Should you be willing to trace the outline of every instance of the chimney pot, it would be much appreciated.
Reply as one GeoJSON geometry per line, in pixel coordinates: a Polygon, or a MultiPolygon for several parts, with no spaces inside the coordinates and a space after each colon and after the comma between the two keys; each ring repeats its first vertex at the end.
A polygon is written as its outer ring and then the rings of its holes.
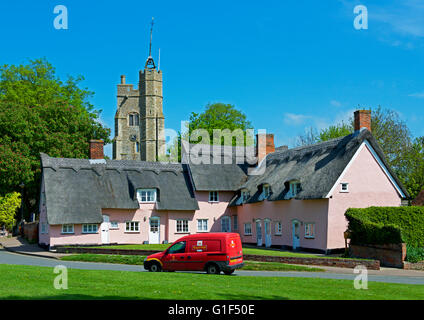
{"type": "Polygon", "coordinates": [[[104,150],[103,152],[104,145],[104,141],[102,140],[90,140],[89,143],[89,158],[92,159],[104,159],[104,150]]]}
{"type": "Polygon", "coordinates": [[[126,82],[126,76],[125,75],[121,75],[121,83],[123,86],[126,82]]]}
{"type": "Polygon", "coordinates": [[[362,130],[360,129],[365,128],[368,129],[371,133],[371,111],[369,110],[358,110],[354,112],[354,130],[357,131],[362,130]]]}

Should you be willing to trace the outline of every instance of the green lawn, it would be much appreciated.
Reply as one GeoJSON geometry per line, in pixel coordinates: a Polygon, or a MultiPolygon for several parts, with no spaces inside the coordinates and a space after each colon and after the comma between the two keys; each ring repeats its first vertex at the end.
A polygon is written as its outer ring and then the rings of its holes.
{"type": "MultiPolygon", "coordinates": [[[[92,254],[73,254],[75,255],[64,256],[60,260],[71,261],[97,262],[108,263],[126,264],[135,265],[143,265],[144,260],[145,256],[116,255],[92,254]]],[[[291,265],[275,262],[266,262],[248,261],[244,261],[245,263],[243,270],[268,271],[308,271],[312,272],[325,271],[324,269],[316,268],[312,268],[303,266],[291,265]]]]}
{"type": "MultiPolygon", "coordinates": [[[[339,259],[339,257],[327,257],[323,255],[318,255],[301,253],[289,251],[284,251],[269,249],[255,248],[247,247],[243,247],[243,254],[259,255],[276,256],[293,257],[316,258],[316,257],[334,259],[339,259]]],[[[90,248],[123,249],[134,250],[154,250],[163,251],[168,248],[172,244],[136,244],[132,245],[122,245],[100,246],[94,246],[90,248]]]]}
{"type": "Polygon", "coordinates": [[[424,285],[407,285],[370,282],[367,290],[354,290],[353,281],[344,280],[274,277],[250,277],[198,274],[176,273],[159,273],[112,271],[99,271],[68,269],[68,290],[58,290],[53,287],[54,279],[58,275],[53,273],[53,268],[43,267],[0,265],[0,299],[224,299],[229,300],[238,299],[242,300],[247,299],[366,299],[424,299],[424,285]]]}

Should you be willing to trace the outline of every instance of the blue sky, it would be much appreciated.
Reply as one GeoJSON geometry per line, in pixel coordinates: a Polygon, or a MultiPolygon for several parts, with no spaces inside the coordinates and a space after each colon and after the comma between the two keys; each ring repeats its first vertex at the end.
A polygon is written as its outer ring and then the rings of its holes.
{"type": "MultiPolygon", "coordinates": [[[[127,75],[127,83],[138,84],[138,71],[143,68],[148,54],[149,23],[154,16],[153,52],[156,62],[159,47],[161,51],[160,67],[163,73],[165,126],[176,130],[180,129],[180,121],[188,119],[191,112],[201,112],[207,103],[218,102],[231,103],[244,112],[256,129],[264,129],[275,134],[276,145],[293,145],[297,136],[303,133],[305,128],[313,126],[319,129],[346,119],[358,108],[374,108],[379,105],[398,111],[416,137],[424,134],[424,0],[384,1],[297,0],[277,1],[154,1],[127,0],[121,2],[111,1],[33,1],[23,0],[18,2],[2,1],[0,5],[0,26],[2,33],[0,48],[0,64],[23,64],[29,59],[45,57],[55,66],[60,77],[82,74],[85,78],[83,85],[96,93],[91,102],[102,111],[101,121],[113,129],[116,107],[116,87],[122,74],[127,75]],[[55,15],[52,11],[56,5],[65,5],[68,9],[68,30],[57,30],[52,26],[55,15]],[[353,23],[355,16],[353,9],[359,3],[368,8],[368,30],[355,30],[353,23]]],[[[111,146],[106,146],[106,153],[111,156],[111,146]]]]}

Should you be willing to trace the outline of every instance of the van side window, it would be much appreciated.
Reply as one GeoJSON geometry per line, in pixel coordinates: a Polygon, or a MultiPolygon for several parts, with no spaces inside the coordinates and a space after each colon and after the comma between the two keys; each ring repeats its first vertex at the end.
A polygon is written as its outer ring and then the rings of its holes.
{"type": "Polygon", "coordinates": [[[183,253],[185,252],[186,242],[184,241],[174,244],[169,250],[168,253],[172,254],[179,253],[183,253]]]}

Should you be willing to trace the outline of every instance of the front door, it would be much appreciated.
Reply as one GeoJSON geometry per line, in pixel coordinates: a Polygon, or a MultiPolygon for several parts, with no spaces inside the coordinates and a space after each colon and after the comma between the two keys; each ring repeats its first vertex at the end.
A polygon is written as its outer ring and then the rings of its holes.
{"type": "Polygon", "coordinates": [[[109,216],[107,215],[103,215],[103,221],[100,226],[101,232],[101,238],[102,244],[108,244],[110,243],[109,232],[109,216]]]}
{"type": "Polygon", "coordinates": [[[262,221],[258,220],[256,222],[256,232],[257,242],[257,246],[262,246],[262,231],[261,222],[262,221]]]}
{"type": "Polygon", "coordinates": [[[300,222],[296,220],[295,219],[292,223],[292,228],[293,246],[293,250],[297,250],[299,246],[300,242],[299,232],[300,226],[300,222]]]}
{"type": "Polygon", "coordinates": [[[266,247],[270,247],[272,243],[271,242],[271,232],[270,221],[271,220],[267,219],[264,221],[265,235],[265,245],[266,247]]]}
{"type": "Polygon", "coordinates": [[[151,217],[150,220],[149,239],[149,244],[159,244],[160,242],[160,218],[158,217],[151,217]]]}

